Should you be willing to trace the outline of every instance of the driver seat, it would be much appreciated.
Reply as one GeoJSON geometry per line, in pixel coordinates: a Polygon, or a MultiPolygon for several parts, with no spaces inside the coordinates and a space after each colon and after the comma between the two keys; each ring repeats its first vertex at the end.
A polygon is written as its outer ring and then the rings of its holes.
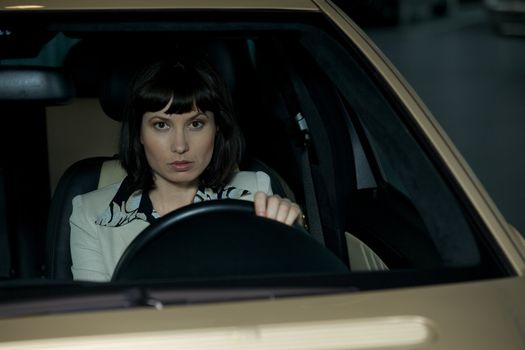
{"type": "MultiPolygon", "coordinates": [[[[70,249],[70,225],[69,221],[72,211],[72,202],[74,197],[121,181],[127,174],[121,166],[117,155],[101,157],[91,157],[79,160],[70,166],[61,177],[57,185],[51,201],[47,231],[46,254],[46,277],[51,279],[66,280],[72,280],[71,267],[72,263],[70,249]]],[[[120,121],[125,102],[125,96],[123,92],[127,89],[134,66],[127,67],[119,64],[119,66],[113,66],[111,72],[102,79],[99,96],[99,102],[105,114],[116,121],[120,121]]],[[[295,201],[295,196],[286,183],[275,171],[258,159],[246,155],[239,166],[240,170],[263,171],[270,176],[273,192],[279,195],[295,201]]],[[[209,60],[224,77],[231,89],[236,81],[233,76],[234,69],[232,59],[226,46],[214,44],[207,47],[209,60]]],[[[70,54],[77,53],[80,58],[70,58],[71,60],[85,58],[85,49],[74,50],[70,54]]],[[[85,79],[85,72],[78,73],[83,75],[79,80],[85,79]]],[[[82,91],[82,87],[77,87],[77,91],[82,91]]],[[[85,70],[84,66],[75,69],[85,70]]]]}

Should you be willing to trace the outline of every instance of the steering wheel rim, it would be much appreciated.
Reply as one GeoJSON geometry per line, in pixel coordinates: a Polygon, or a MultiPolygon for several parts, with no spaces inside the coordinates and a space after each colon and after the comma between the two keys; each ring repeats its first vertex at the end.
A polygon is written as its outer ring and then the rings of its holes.
{"type": "Polygon", "coordinates": [[[226,200],[206,201],[189,205],[166,215],[155,222],[138,235],[127,248],[116,266],[112,280],[169,280],[215,278],[224,277],[269,276],[286,274],[325,273],[337,273],[348,272],[348,268],[331,252],[318,242],[303,229],[296,226],[287,226],[276,221],[256,216],[254,212],[253,202],[241,200],[225,199],[226,200]]]}

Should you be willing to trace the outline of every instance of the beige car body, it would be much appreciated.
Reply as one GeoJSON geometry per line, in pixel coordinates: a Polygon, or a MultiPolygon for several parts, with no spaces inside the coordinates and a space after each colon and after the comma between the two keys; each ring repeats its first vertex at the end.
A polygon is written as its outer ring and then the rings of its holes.
{"type": "Polygon", "coordinates": [[[203,349],[474,349],[525,349],[525,244],[521,235],[505,220],[473,173],[424,104],[388,60],[363,32],[343,13],[328,0],[229,0],[224,1],[206,0],[171,1],[167,0],[51,1],[2,1],[0,11],[24,11],[146,9],[275,9],[316,12],[322,12],[347,35],[385,78],[432,144],[482,218],[515,271],[512,277],[475,282],[318,296],[285,298],[273,300],[230,302],[197,305],[169,306],[159,309],[133,309],[15,317],[0,319],[0,349],[157,349],[180,348],[203,349]]]}

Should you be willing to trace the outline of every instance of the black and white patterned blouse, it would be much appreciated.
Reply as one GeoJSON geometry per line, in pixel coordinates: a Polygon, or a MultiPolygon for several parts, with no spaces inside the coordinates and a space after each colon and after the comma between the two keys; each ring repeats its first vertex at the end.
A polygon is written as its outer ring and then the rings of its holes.
{"type": "MultiPolygon", "coordinates": [[[[133,191],[129,189],[130,178],[126,177],[121,184],[117,192],[105,211],[99,215],[95,222],[97,225],[111,227],[119,227],[125,225],[134,220],[142,220],[151,223],[160,217],[153,207],[150,199],[148,195],[144,195],[141,190],[133,191]]],[[[199,188],[193,200],[194,203],[211,200],[230,199],[239,199],[244,196],[252,194],[249,190],[239,188],[228,185],[216,192],[209,188],[199,188]]]]}

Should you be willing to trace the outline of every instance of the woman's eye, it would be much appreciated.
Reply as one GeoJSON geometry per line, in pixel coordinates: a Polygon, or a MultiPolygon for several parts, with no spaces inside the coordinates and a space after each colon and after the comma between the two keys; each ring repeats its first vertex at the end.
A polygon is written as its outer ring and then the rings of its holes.
{"type": "Polygon", "coordinates": [[[158,122],[156,122],[153,124],[155,128],[160,130],[167,129],[168,127],[167,123],[160,121],[158,122]]]}
{"type": "Polygon", "coordinates": [[[195,120],[190,123],[190,127],[194,129],[199,129],[203,127],[204,126],[204,122],[199,120],[195,120]]]}

